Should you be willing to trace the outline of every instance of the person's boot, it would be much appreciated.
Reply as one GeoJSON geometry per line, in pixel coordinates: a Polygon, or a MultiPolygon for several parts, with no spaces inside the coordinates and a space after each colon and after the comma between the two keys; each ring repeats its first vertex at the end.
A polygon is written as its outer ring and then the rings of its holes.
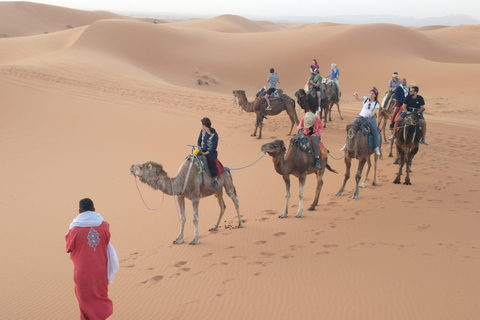
{"type": "Polygon", "coordinates": [[[318,169],[322,168],[321,167],[321,163],[319,158],[316,158],[315,163],[315,167],[318,169]]]}
{"type": "Polygon", "coordinates": [[[213,180],[213,185],[215,190],[218,190],[219,188],[218,184],[217,177],[214,177],[213,180]]]}

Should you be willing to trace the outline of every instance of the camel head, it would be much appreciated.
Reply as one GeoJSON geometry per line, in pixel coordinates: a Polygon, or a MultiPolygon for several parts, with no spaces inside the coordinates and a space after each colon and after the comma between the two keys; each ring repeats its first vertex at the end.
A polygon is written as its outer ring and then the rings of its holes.
{"type": "Polygon", "coordinates": [[[156,163],[152,161],[150,161],[143,164],[136,164],[132,165],[130,169],[130,173],[134,175],[139,177],[140,179],[144,179],[153,177],[157,177],[165,174],[162,165],[156,163]]]}
{"type": "Polygon", "coordinates": [[[295,97],[297,98],[297,102],[303,110],[306,110],[307,106],[306,105],[306,95],[307,95],[304,89],[301,89],[296,92],[295,93],[295,97]]]}
{"type": "Polygon", "coordinates": [[[245,91],[243,90],[233,90],[233,93],[234,97],[238,98],[243,96],[247,96],[245,94],[245,91]]]}
{"type": "Polygon", "coordinates": [[[262,145],[261,150],[262,152],[266,152],[267,153],[271,156],[276,156],[282,154],[284,154],[286,151],[285,143],[281,140],[275,140],[275,141],[262,145]]]}

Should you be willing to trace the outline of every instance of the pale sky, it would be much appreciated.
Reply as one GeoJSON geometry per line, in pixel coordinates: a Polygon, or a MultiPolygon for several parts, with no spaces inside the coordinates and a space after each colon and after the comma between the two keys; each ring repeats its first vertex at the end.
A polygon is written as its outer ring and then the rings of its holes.
{"type": "Polygon", "coordinates": [[[198,14],[215,16],[225,14],[267,16],[321,16],[389,14],[398,16],[419,18],[438,17],[453,14],[466,14],[480,20],[480,1],[476,0],[405,0],[401,1],[383,0],[264,0],[163,0],[157,1],[149,0],[48,0],[46,1],[31,1],[35,2],[85,10],[128,11],[162,13],[198,14]]]}

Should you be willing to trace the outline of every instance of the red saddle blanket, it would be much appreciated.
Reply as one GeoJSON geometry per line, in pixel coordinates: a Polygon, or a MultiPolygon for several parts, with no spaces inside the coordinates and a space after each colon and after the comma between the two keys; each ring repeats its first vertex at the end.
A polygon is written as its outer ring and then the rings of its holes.
{"type": "Polygon", "coordinates": [[[222,174],[226,171],[222,163],[217,159],[216,161],[217,171],[217,177],[220,178],[222,174]]]}

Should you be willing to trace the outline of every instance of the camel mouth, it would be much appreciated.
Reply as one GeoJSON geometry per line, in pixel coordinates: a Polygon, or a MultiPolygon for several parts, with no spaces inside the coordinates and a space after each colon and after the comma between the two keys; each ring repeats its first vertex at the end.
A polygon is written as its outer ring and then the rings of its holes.
{"type": "Polygon", "coordinates": [[[137,173],[137,169],[141,166],[137,164],[133,165],[132,165],[129,170],[131,175],[136,175],[134,176],[138,175],[137,173]]]}

